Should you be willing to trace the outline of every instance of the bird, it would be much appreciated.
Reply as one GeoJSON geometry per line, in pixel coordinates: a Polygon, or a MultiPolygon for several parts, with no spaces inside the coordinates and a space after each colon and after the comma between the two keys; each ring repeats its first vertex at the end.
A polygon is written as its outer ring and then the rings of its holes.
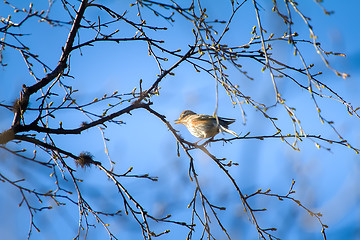
{"type": "Polygon", "coordinates": [[[226,132],[231,134],[237,137],[240,137],[233,131],[228,129],[228,125],[229,125],[235,122],[235,119],[226,118],[220,117],[216,117],[209,115],[197,114],[190,110],[186,110],[181,113],[179,119],[175,120],[175,124],[181,124],[185,125],[191,134],[196,137],[201,139],[194,144],[196,144],[202,140],[208,138],[212,138],[220,132],[226,132]]]}

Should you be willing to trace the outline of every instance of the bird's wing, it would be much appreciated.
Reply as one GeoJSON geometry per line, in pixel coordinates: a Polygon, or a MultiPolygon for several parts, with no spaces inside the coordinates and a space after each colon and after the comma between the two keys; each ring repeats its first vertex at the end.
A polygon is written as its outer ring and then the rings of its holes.
{"type": "Polygon", "coordinates": [[[216,119],[214,117],[209,115],[204,115],[202,114],[197,116],[198,120],[211,120],[209,119],[214,120],[216,119]]]}
{"type": "Polygon", "coordinates": [[[229,125],[235,122],[235,119],[226,118],[220,117],[218,117],[219,121],[223,121],[226,125],[229,125]]]}
{"type": "MultiPolygon", "coordinates": [[[[219,123],[225,127],[226,127],[231,124],[235,122],[235,119],[226,118],[222,117],[218,117],[219,123]]],[[[212,116],[208,115],[198,115],[197,120],[201,121],[204,120],[212,120],[216,121],[216,118],[212,116]]]]}

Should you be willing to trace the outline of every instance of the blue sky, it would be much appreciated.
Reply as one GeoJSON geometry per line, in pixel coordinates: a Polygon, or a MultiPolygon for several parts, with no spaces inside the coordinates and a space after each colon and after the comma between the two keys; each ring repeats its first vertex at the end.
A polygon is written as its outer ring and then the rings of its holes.
{"type": "MultiPolygon", "coordinates": [[[[329,226],[327,233],[329,239],[359,239],[360,194],[359,189],[360,171],[359,156],[346,147],[324,144],[332,150],[317,149],[312,141],[306,139],[300,143],[300,152],[295,151],[278,139],[266,140],[244,140],[223,144],[219,142],[213,143],[208,148],[215,156],[228,158],[240,164],[230,170],[244,192],[249,194],[259,189],[271,188],[274,193],[285,194],[291,185],[292,179],[296,180],[294,197],[315,212],[319,211],[323,214],[322,221],[329,226]]],[[[111,140],[108,144],[109,153],[120,174],[133,166],[136,174],[146,173],[160,178],[158,182],[135,179],[124,179],[124,185],[154,216],[171,213],[175,219],[190,221],[192,211],[186,208],[191,199],[195,186],[188,178],[189,161],[182,151],[180,158],[176,156],[176,141],[163,123],[146,111],[136,110],[130,115],[120,116],[126,125],[109,125],[104,135],[111,140]]],[[[81,54],[76,50],[71,57],[71,74],[75,78],[63,80],[79,90],[75,95],[79,105],[117,90],[126,93],[137,87],[141,78],[147,88],[156,78],[158,69],[152,57],[147,54],[145,43],[99,43],[94,47],[84,47],[81,54]]],[[[360,71],[360,47],[357,40],[360,36],[357,30],[359,1],[354,0],[339,4],[334,1],[325,1],[324,6],[336,13],[327,17],[313,1],[306,1],[301,7],[305,14],[311,17],[315,32],[325,50],[345,53],[347,57],[329,57],[330,64],[338,70],[348,73],[351,77],[345,80],[326,70],[312,48],[302,48],[309,62],[315,63],[323,73],[321,79],[354,106],[360,106],[359,89],[360,71]]],[[[213,114],[215,106],[215,81],[203,73],[196,73],[190,65],[182,65],[174,71],[175,76],[164,79],[161,83],[160,97],[152,97],[153,109],[166,116],[171,123],[186,109],[205,114],[213,114]]],[[[203,190],[214,203],[228,207],[227,212],[219,213],[234,239],[258,239],[255,229],[242,210],[241,203],[235,191],[223,174],[211,160],[199,151],[192,151],[203,190]]],[[[307,212],[288,201],[258,197],[251,202],[254,206],[267,207],[269,211],[258,215],[263,226],[278,227],[277,236],[286,239],[321,239],[320,226],[307,212]]],[[[4,233],[6,239],[23,239],[27,233],[30,218],[26,208],[17,206],[21,200],[19,192],[10,186],[2,183],[0,192],[0,232],[4,233]]],[[[77,208],[68,202],[66,207],[55,207],[50,211],[42,211],[35,216],[42,234],[34,232],[31,239],[70,239],[76,234],[78,217],[77,208]]],[[[41,58],[54,68],[61,54],[61,48],[65,42],[69,27],[50,27],[44,23],[33,26],[26,25],[18,31],[32,34],[26,37],[26,41],[41,58]]],[[[277,83],[288,104],[297,108],[297,112],[307,133],[320,134],[336,140],[336,135],[316,117],[316,111],[307,92],[299,89],[285,78],[277,83]]],[[[18,96],[24,82],[29,85],[34,83],[17,51],[8,50],[3,54],[8,67],[0,67],[0,103],[9,104],[18,96]]],[[[100,209],[110,210],[122,208],[122,203],[114,187],[99,170],[94,167],[86,170],[78,169],[79,177],[87,180],[81,186],[92,203],[100,209]]],[[[218,115],[238,120],[230,128],[243,135],[249,131],[253,135],[268,135],[276,133],[267,120],[251,107],[244,105],[248,120],[244,124],[240,110],[232,107],[226,94],[220,87],[218,115]]],[[[269,103],[274,100],[274,92],[268,73],[260,71],[262,66],[244,59],[243,65],[255,80],[251,81],[229,68],[232,79],[240,85],[242,91],[259,101],[269,103]]],[[[359,147],[359,119],[346,113],[346,107],[335,101],[320,98],[319,103],[326,118],[335,122],[337,129],[353,145],[359,147]]],[[[90,129],[80,136],[55,137],[61,147],[75,153],[90,151],[97,160],[109,167],[100,132],[96,129],[90,129]]],[[[15,179],[22,176],[33,180],[27,186],[45,188],[51,172],[29,164],[0,151],[0,169],[9,169],[5,173],[15,179]]],[[[192,43],[191,25],[177,16],[174,25],[157,17],[150,20],[149,24],[160,24],[169,28],[167,32],[156,32],[148,35],[165,40],[165,46],[185,52],[187,45],[192,43]]],[[[229,33],[224,40],[230,44],[239,45],[247,43],[252,27],[256,22],[250,1],[234,20],[229,33]]],[[[138,227],[131,217],[124,216],[108,219],[111,228],[120,239],[137,239],[141,237],[138,227]]],[[[273,17],[270,2],[262,2],[263,23],[266,29],[276,32],[282,31],[281,21],[273,17]]],[[[57,125],[62,120],[65,128],[78,127],[86,119],[82,114],[71,115],[67,112],[59,115],[51,124],[57,125]]],[[[229,13],[229,6],[225,4],[220,6],[214,1],[206,1],[208,17],[221,19],[229,13]]],[[[291,134],[291,121],[282,108],[269,109],[271,116],[276,116],[284,129],[291,134]]],[[[296,63],[290,46],[284,45],[275,46],[278,57],[289,63],[296,63]]],[[[5,130],[12,124],[12,113],[4,109],[0,109],[0,131],[5,130]]],[[[185,239],[187,231],[172,225],[170,234],[158,239],[185,239]]],[[[100,225],[90,231],[89,239],[98,239],[108,237],[100,225]]],[[[197,140],[184,127],[176,125],[182,136],[189,141],[197,140]]],[[[127,9],[130,2],[107,1],[108,5],[120,9],[127,9]]],[[[50,16],[56,18],[64,14],[56,1],[50,16]]],[[[308,33],[301,21],[295,23],[301,36],[307,37],[308,33]]],[[[133,32],[124,26],[119,26],[122,35],[132,36],[133,32]]],[[[32,148],[28,145],[20,146],[11,143],[7,145],[13,149],[32,148]]],[[[7,8],[0,7],[0,16],[7,16],[11,11],[7,8]]],[[[45,8],[48,1],[34,3],[35,8],[45,8]]],[[[164,231],[168,226],[154,224],[155,231],[164,231]]],[[[177,59],[170,58],[163,66],[170,67],[177,59]]],[[[93,33],[84,32],[83,40],[93,37],[93,33]]],[[[96,17],[96,11],[89,11],[89,17],[96,17]]],[[[221,230],[214,227],[215,233],[222,237],[221,230]]],[[[101,112],[105,106],[98,106],[94,111],[101,112]]],[[[134,16],[135,9],[130,9],[129,15],[134,16]]],[[[41,69],[37,68],[39,76],[43,76],[41,69]]],[[[200,228],[194,235],[201,236],[200,228]]]]}

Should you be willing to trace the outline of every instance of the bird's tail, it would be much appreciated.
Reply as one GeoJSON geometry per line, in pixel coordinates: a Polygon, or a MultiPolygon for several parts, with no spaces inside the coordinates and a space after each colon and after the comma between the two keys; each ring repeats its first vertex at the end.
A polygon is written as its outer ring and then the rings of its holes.
{"type": "Polygon", "coordinates": [[[226,132],[231,134],[239,138],[239,136],[233,131],[228,129],[221,125],[219,125],[221,133],[222,132],[226,132]]]}

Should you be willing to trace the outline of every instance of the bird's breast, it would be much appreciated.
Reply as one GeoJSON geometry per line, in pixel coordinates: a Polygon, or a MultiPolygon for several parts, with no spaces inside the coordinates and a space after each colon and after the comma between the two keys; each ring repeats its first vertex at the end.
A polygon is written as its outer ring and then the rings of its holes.
{"type": "Polygon", "coordinates": [[[219,129],[214,121],[202,120],[192,120],[194,121],[190,121],[188,128],[188,129],[193,136],[200,138],[207,138],[214,137],[219,131],[219,129]]]}

